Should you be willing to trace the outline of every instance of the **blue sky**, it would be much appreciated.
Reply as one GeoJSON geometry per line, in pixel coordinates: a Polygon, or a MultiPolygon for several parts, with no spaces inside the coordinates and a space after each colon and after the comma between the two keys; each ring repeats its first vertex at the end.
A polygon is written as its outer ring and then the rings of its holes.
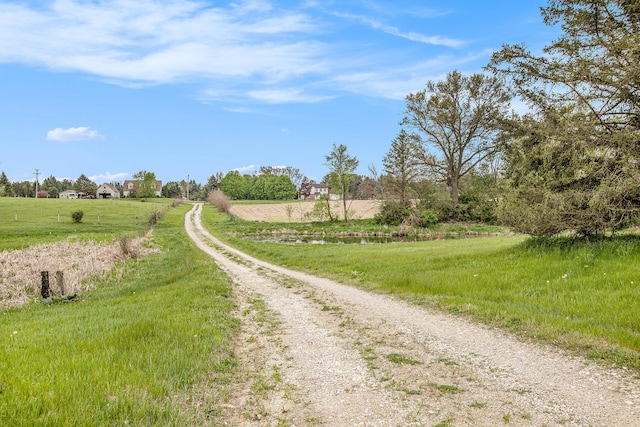
{"type": "Polygon", "coordinates": [[[33,180],[38,168],[41,180],[48,176],[75,179],[83,173],[98,183],[123,180],[140,170],[152,171],[164,182],[190,178],[204,184],[211,173],[235,170],[251,174],[260,166],[293,166],[312,179],[319,180],[328,172],[324,162],[334,143],[346,145],[350,154],[360,159],[359,173],[367,174],[369,164],[381,169],[381,160],[400,130],[405,95],[423,89],[427,81],[441,79],[454,69],[467,73],[480,72],[493,52],[506,43],[527,43],[535,52],[551,42],[557,30],[543,25],[539,9],[544,0],[413,0],[309,1],[67,0],[0,0],[0,167],[12,181],[33,180]]]}

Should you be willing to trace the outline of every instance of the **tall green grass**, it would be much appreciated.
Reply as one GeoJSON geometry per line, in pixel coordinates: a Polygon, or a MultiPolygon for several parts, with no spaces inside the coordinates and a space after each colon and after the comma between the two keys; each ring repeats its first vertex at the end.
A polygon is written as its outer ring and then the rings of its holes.
{"type": "Polygon", "coordinates": [[[213,422],[225,395],[225,384],[229,382],[236,363],[230,342],[238,327],[237,322],[231,315],[230,286],[228,280],[209,258],[191,244],[184,231],[183,218],[188,206],[182,206],[168,211],[154,231],[154,240],[163,252],[143,260],[128,260],[124,277],[118,284],[107,280],[98,284],[98,289],[83,295],[80,301],[49,305],[33,304],[24,308],[0,312],[0,426],[169,426],[202,425],[213,422]]]}
{"type": "Polygon", "coordinates": [[[147,203],[138,199],[85,200],[12,198],[0,197],[0,250],[23,248],[38,243],[54,242],[70,237],[97,240],[111,240],[118,235],[136,233],[144,229],[152,213],[166,209],[171,202],[167,199],[150,199],[147,203]],[[71,213],[78,210],[83,211],[82,223],[77,224],[72,221],[71,213]]]}
{"type": "Polygon", "coordinates": [[[593,241],[565,238],[537,240],[519,236],[506,236],[421,242],[360,245],[293,245],[253,241],[234,234],[233,225],[211,209],[205,209],[205,221],[211,230],[232,244],[259,257],[285,266],[339,279],[343,281],[382,292],[395,294],[415,302],[432,305],[448,311],[471,316],[478,320],[600,359],[629,366],[640,372],[640,236],[629,235],[593,241]]]}

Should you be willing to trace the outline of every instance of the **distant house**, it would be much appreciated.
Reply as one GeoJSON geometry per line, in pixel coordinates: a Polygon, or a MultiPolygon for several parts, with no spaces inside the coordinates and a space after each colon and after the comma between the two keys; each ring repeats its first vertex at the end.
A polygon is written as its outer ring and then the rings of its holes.
{"type": "Polygon", "coordinates": [[[98,198],[107,199],[120,198],[120,193],[113,185],[109,184],[101,184],[103,185],[99,186],[96,192],[96,197],[98,198]]]}
{"type": "MultiPolygon", "coordinates": [[[[123,197],[136,197],[137,185],[138,181],[134,180],[125,180],[123,186],[123,197]]],[[[155,196],[157,197],[161,197],[162,187],[162,181],[156,179],[156,183],[155,196]]]]}
{"type": "Polygon", "coordinates": [[[59,198],[73,199],[77,199],[79,198],[79,194],[76,191],[72,190],[66,190],[59,193],[59,198]]]}
{"type": "Polygon", "coordinates": [[[329,185],[324,183],[318,184],[312,183],[314,184],[310,184],[310,191],[308,196],[300,196],[301,199],[308,200],[318,200],[324,195],[329,195],[329,185]]]}

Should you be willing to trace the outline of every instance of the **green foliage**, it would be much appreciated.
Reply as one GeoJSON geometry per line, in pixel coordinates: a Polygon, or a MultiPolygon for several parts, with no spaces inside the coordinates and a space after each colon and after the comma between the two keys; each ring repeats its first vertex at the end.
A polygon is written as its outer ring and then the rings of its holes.
{"type": "Polygon", "coordinates": [[[14,195],[13,192],[13,188],[4,171],[3,170],[0,174],[0,197],[11,197],[14,195]]]}
{"type": "Polygon", "coordinates": [[[409,207],[405,206],[400,203],[393,201],[387,201],[382,205],[379,213],[375,214],[373,219],[374,223],[381,225],[397,226],[404,224],[411,226],[425,228],[432,226],[438,223],[438,216],[430,209],[421,210],[417,208],[409,207]]]}
{"type": "Polygon", "coordinates": [[[419,213],[418,218],[418,226],[420,227],[427,228],[432,226],[438,223],[439,219],[437,215],[433,211],[429,210],[424,210],[419,213]]]}
{"type": "Polygon", "coordinates": [[[490,173],[483,173],[472,171],[461,182],[461,188],[459,200],[455,217],[463,221],[474,222],[497,223],[497,213],[499,202],[504,186],[498,177],[490,173]]]}
{"type": "Polygon", "coordinates": [[[381,207],[380,212],[374,215],[374,223],[382,225],[386,224],[387,225],[396,226],[401,224],[413,214],[413,209],[405,206],[400,203],[392,201],[386,201],[381,207]]]}
{"type": "Polygon", "coordinates": [[[136,193],[135,191],[136,197],[143,198],[152,198],[156,196],[156,192],[158,185],[156,179],[155,173],[146,171],[139,171],[133,175],[133,179],[136,180],[136,193]]]}
{"type": "Polygon", "coordinates": [[[384,172],[386,179],[385,184],[385,188],[387,196],[398,200],[402,206],[410,206],[412,199],[416,198],[418,194],[415,189],[415,185],[422,172],[418,159],[420,150],[421,149],[419,139],[415,134],[408,134],[405,130],[401,130],[397,137],[392,142],[391,147],[383,159],[384,172]]]}
{"type": "Polygon", "coordinates": [[[76,180],[73,184],[73,189],[77,192],[95,196],[98,188],[98,185],[83,174],[81,174],[76,180]]]}
{"type": "MultiPolygon", "coordinates": [[[[183,197],[183,188],[179,182],[175,181],[169,181],[163,185],[161,193],[163,197],[170,198],[174,199],[183,197]]],[[[186,188],[184,192],[186,194],[186,188]]]]}
{"type": "Polygon", "coordinates": [[[316,201],[311,211],[305,214],[306,217],[314,219],[318,221],[323,221],[327,220],[332,221],[336,220],[332,212],[329,199],[326,195],[322,195],[319,200],[316,201]]]}
{"type": "Polygon", "coordinates": [[[73,223],[81,223],[84,215],[84,212],[81,210],[74,210],[76,211],[72,211],[71,215],[73,223]]]}
{"type": "Polygon", "coordinates": [[[348,191],[350,184],[354,179],[354,173],[359,164],[357,158],[349,154],[346,146],[342,144],[338,145],[334,143],[332,147],[332,151],[325,158],[325,165],[329,167],[330,175],[337,185],[332,185],[333,188],[339,188],[343,203],[344,221],[348,221],[348,211],[347,203],[348,191]]]}
{"type": "Polygon", "coordinates": [[[492,156],[499,150],[502,136],[502,126],[501,119],[506,116],[512,95],[502,81],[496,77],[480,74],[466,76],[457,71],[453,71],[442,81],[428,81],[426,89],[410,94],[406,98],[406,110],[402,124],[415,130],[415,137],[423,145],[417,155],[417,160],[442,182],[446,183],[455,210],[458,203],[460,180],[488,157],[492,156]]]}
{"type": "Polygon", "coordinates": [[[528,102],[534,113],[514,123],[514,141],[509,145],[507,161],[512,191],[503,207],[504,219],[521,231],[538,235],[552,235],[567,230],[589,235],[618,230],[639,221],[640,203],[638,162],[640,158],[640,99],[637,92],[640,82],[640,63],[638,57],[640,42],[638,1],[614,0],[552,0],[541,11],[547,25],[560,25],[562,33],[553,43],[545,47],[543,56],[535,56],[523,45],[511,45],[494,54],[490,68],[511,80],[522,98],[528,102]],[[546,224],[545,213],[551,218],[551,224],[546,224]]]}
{"type": "Polygon", "coordinates": [[[233,200],[293,200],[297,198],[298,192],[288,175],[260,174],[262,175],[241,175],[236,171],[231,171],[224,176],[219,185],[219,189],[225,194],[233,200]]]}
{"type": "Polygon", "coordinates": [[[568,108],[561,111],[550,109],[538,120],[528,116],[519,122],[518,137],[507,148],[505,156],[508,164],[506,175],[509,179],[511,192],[504,197],[501,218],[504,222],[519,231],[534,235],[552,236],[568,229],[586,235],[593,235],[622,229],[638,222],[640,209],[640,171],[635,162],[640,156],[639,146],[613,149],[614,140],[620,137],[597,131],[598,125],[591,115],[568,108]]]}

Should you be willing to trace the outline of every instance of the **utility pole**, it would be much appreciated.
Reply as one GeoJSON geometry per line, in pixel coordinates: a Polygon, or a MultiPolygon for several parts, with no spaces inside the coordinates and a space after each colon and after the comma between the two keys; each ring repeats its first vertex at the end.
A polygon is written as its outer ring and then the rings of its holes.
{"type": "Polygon", "coordinates": [[[38,179],[39,173],[40,175],[38,168],[37,170],[36,168],[34,173],[36,177],[35,184],[36,189],[35,193],[35,197],[37,200],[38,194],[38,179]]]}
{"type": "Polygon", "coordinates": [[[187,186],[187,201],[189,201],[189,175],[188,173],[187,186]]]}

